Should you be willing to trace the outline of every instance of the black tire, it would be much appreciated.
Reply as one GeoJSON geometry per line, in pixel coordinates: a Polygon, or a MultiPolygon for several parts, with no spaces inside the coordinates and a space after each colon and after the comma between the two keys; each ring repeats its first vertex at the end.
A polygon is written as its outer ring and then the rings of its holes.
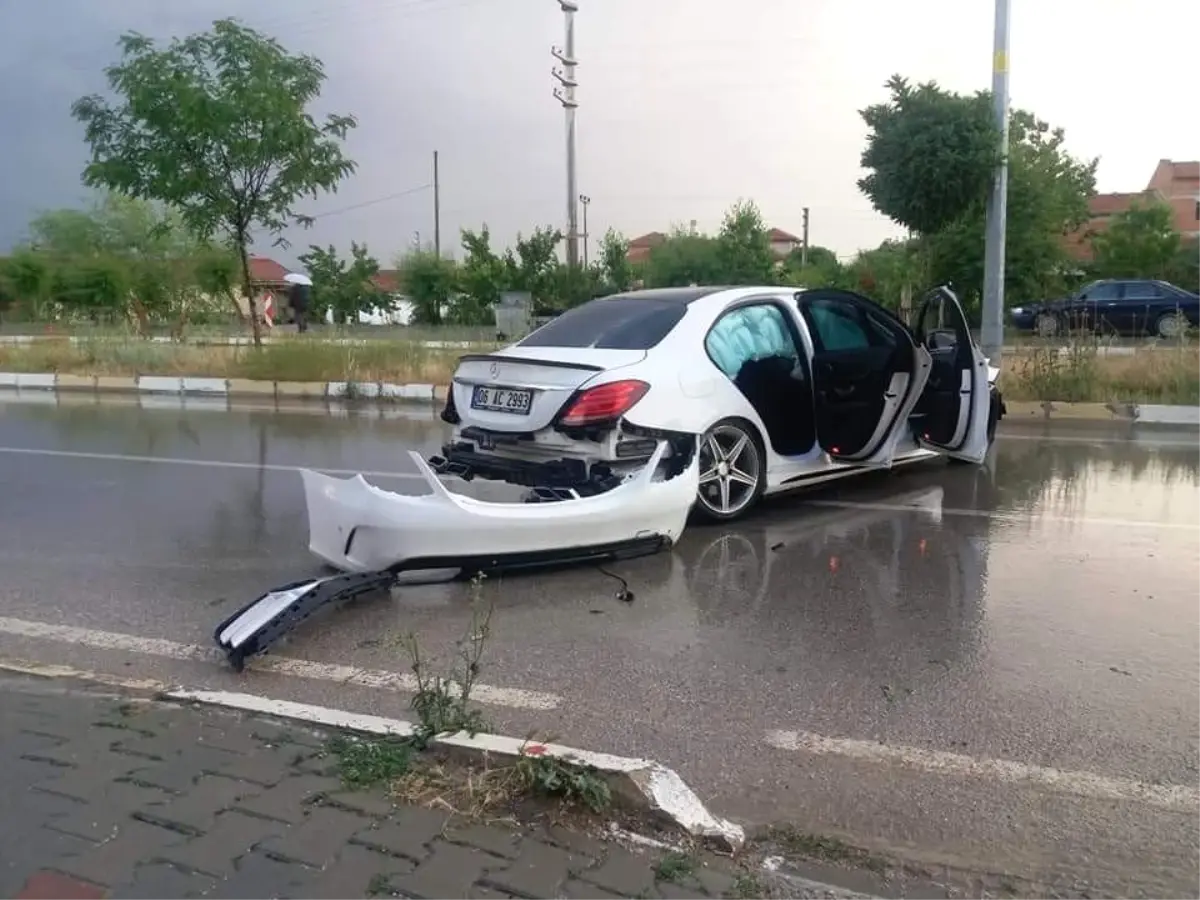
{"type": "Polygon", "coordinates": [[[701,437],[697,451],[700,455],[701,481],[692,513],[699,521],[711,523],[727,523],[742,517],[756,506],[766,488],[766,456],[764,444],[756,428],[749,422],[743,419],[732,417],[717,422],[701,437]],[[730,466],[724,475],[719,475],[726,483],[726,497],[730,497],[735,484],[745,489],[726,509],[721,508],[720,499],[711,497],[710,484],[703,481],[705,474],[723,462],[730,466]],[[733,452],[740,436],[747,440],[737,450],[732,459],[713,460],[712,441],[729,453],[733,452]],[[741,480],[729,478],[729,470],[753,477],[753,486],[741,480]],[[748,460],[752,460],[752,471],[746,471],[748,460]]]}

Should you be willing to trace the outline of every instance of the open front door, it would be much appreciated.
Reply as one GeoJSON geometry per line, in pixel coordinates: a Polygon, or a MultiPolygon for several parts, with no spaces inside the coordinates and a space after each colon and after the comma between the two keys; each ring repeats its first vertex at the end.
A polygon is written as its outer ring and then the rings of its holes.
{"type": "Polygon", "coordinates": [[[897,440],[919,398],[929,371],[929,355],[914,342],[908,327],[882,307],[853,292],[831,289],[819,289],[800,293],[797,301],[813,345],[812,363],[815,423],[818,443],[831,459],[841,462],[884,468],[891,466],[897,440]]]}
{"type": "Polygon", "coordinates": [[[989,385],[987,361],[973,339],[965,315],[957,298],[948,288],[940,287],[926,295],[916,313],[913,329],[914,338],[929,352],[933,367],[916,408],[915,426],[918,442],[924,447],[944,455],[976,463],[983,462],[988,449],[989,385]]]}

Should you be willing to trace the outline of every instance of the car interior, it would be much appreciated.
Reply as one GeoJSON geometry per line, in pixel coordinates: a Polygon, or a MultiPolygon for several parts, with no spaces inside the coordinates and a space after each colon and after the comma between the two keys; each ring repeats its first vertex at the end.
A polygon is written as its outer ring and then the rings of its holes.
{"type": "Polygon", "coordinates": [[[902,325],[890,323],[882,313],[876,313],[869,301],[848,293],[831,289],[805,292],[801,308],[814,342],[813,379],[817,439],[824,450],[835,456],[855,455],[865,449],[883,415],[887,387],[896,372],[913,372],[911,342],[903,338],[902,325]]]}
{"type": "Polygon", "coordinates": [[[726,313],[714,324],[705,341],[706,350],[716,366],[733,382],[759,415],[767,432],[767,437],[776,453],[786,456],[803,454],[814,446],[816,435],[811,410],[811,386],[805,362],[792,327],[787,320],[785,311],[773,303],[765,302],[736,308],[726,313]]]}

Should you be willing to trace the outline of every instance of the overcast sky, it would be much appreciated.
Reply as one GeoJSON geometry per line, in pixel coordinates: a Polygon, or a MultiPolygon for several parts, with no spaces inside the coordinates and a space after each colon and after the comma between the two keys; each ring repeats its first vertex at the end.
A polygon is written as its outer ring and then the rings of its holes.
{"type": "MultiPolygon", "coordinates": [[[[562,43],[563,15],[552,0],[0,0],[0,251],[21,238],[30,215],[41,209],[77,204],[87,194],[78,181],[86,150],[69,104],[82,94],[104,89],[102,67],[116,59],[115,40],[127,29],[163,38],[205,28],[215,18],[233,15],[324,61],[329,77],[320,106],[360,119],[347,148],[361,168],[337,193],[312,205],[319,218],[311,232],[295,234],[297,249],[268,251],[286,264],[309,242],[347,247],[351,239],[365,240],[386,266],[419,232],[424,241],[432,236],[431,156],[436,147],[441,157],[443,247],[456,247],[458,229],[486,223],[503,243],[539,224],[565,224],[564,114],[552,95],[550,45],[562,43]]],[[[580,0],[577,17],[579,190],[592,196],[589,228],[595,240],[610,225],[629,237],[695,219],[702,230],[716,229],[724,209],[738,197],[753,198],[770,224],[798,234],[803,206],[811,208],[811,240],[847,256],[897,232],[856,189],[865,130],[856,110],[885,98],[884,81],[895,72],[965,92],[990,86],[993,8],[990,0],[580,0]]],[[[1200,15],[1198,0],[1013,0],[1011,101],[1066,129],[1069,150],[1082,157],[1100,156],[1099,190],[1142,190],[1159,158],[1200,158],[1196,52],[1200,15]]]]}

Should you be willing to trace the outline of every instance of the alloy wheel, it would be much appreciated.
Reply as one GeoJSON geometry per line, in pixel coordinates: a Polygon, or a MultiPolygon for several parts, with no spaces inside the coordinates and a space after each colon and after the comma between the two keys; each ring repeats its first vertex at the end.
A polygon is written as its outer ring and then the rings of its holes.
{"type": "Polygon", "coordinates": [[[1042,314],[1037,317],[1036,323],[1036,329],[1039,335],[1043,337],[1052,337],[1056,335],[1059,330],[1058,318],[1051,314],[1042,314]]]}
{"type": "Polygon", "coordinates": [[[1186,321],[1183,316],[1177,313],[1167,313],[1159,318],[1156,325],[1156,330],[1160,338],[1167,340],[1178,339],[1186,330],[1186,321]]]}
{"type": "Polygon", "coordinates": [[[704,508],[713,518],[730,519],[747,509],[759,496],[763,465],[758,445],[751,435],[735,424],[719,424],[704,436],[700,449],[700,471],[698,499],[704,508]]]}

